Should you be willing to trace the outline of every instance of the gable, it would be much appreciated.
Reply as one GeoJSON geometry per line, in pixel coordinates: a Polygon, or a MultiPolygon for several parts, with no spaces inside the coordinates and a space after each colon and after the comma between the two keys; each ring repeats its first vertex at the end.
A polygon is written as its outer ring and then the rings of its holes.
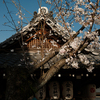
{"type": "MultiPolygon", "coordinates": [[[[59,48],[67,41],[68,37],[67,32],[65,35],[64,30],[65,32],[64,28],[63,28],[57,23],[55,23],[53,16],[52,18],[50,17],[51,18],[48,17],[49,13],[46,15],[45,16],[45,21],[43,15],[41,18],[40,13],[36,18],[35,15],[31,22],[27,25],[20,31],[15,34],[16,35],[11,36],[11,37],[0,44],[0,49],[3,49],[1,50],[0,51],[0,52],[4,51],[6,48],[6,52],[9,52],[10,50],[11,49],[18,49],[22,47],[24,47],[24,49],[28,49],[29,50],[31,48],[42,48],[40,47],[45,48],[53,49],[55,48],[59,48]]],[[[14,50],[16,51],[18,50],[14,50]]]]}

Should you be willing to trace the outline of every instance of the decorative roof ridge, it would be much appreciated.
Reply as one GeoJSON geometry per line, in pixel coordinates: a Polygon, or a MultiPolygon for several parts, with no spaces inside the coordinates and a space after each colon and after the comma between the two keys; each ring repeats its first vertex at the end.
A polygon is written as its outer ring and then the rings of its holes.
{"type": "Polygon", "coordinates": [[[35,26],[41,21],[39,20],[44,20],[42,19],[46,18],[46,23],[57,33],[59,34],[57,35],[61,35],[63,39],[63,41],[67,42],[64,40],[67,40],[69,38],[69,34],[68,36],[67,32],[64,27],[63,27],[59,24],[57,23],[53,16],[53,12],[51,10],[50,13],[46,7],[41,7],[41,10],[39,7],[39,10],[38,14],[35,10],[34,15],[32,19],[28,24],[29,25],[27,25],[22,28],[23,29],[19,31],[4,41],[0,43],[0,49],[3,44],[5,47],[5,43],[9,44],[7,43],[12,42],[15,40],[17,40],[21,38],[20,35],[21,37],[21,33],[23,33],[23,36],[27,34],[27,32],[33,30],[34,29],[34,25],[35,26]],[[42,9],[43,11],[46,10],[45,12],[41,12],[42,9]],[[50,20],[50,24],[49,22],[50,20]]]}
{"type": "Polygon", "coordinates": [[[55,22],[56,24],[56,21],[53,16],[53,12],[51,11],[49,12],[47,8],[48,7],[41,7],[40,9],[39,7],[38,14],[35,10],[34,15],[31,21],[29,22],[32,23],[36,22],[36,18],[37,19],[45,18],[43,19],[48,18],[49,18],[55,22]]]}

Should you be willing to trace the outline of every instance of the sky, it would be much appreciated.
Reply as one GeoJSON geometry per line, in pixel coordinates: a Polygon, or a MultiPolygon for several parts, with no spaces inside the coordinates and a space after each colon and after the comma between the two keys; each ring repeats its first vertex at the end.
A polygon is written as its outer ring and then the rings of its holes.
{"type": "MultiPolygon", "coordinates": [[[[14,21],[18,24],[17,22],[19,21],[18,11],[14,5],[14,4],[11,3],[11,0],[4,0],[5,1],[6,2],[6,6],[5,4],[2,0],[0,0],[0,43],[2,42],[16,33],[13,28],[14,28],[14,24],[12,27],[11,23],[8,23],[8,20],[12,22],[12,21],[11,17],[10,17],[6,7],[7,4],[7,6],[9,11],[14,21]],[[7,26],[8,25],[10,26],[7,26]]],[[[21,7],[22,12],[28,21],[32,21],[31,20],[33,17],[33,15],[32,15],[34,11],[37,11],[37,13],[40,6],[39,5],[40,3],[42,7],[47,7],[50,11],[50,8],[51,6],[45,3],[44,0],[19,0],[20,1],[20,5],[27,10],[26,12],[25,9],[24,11],[21,7]],[[27,12],[28,10],[31,14],[30,14],[27,12]],[[39,2],[42,1],[42,3],[39,2]]],[[[76,25],[75,28],[75,30],[79,29],[79,25],[76,25]]],[[[28,24],[29,23],[25,20],[24,21],[28,23],[23,25],[24,26],[28,24]]],[[[13,0],[17,2],[16,4],[18,4],[18,0],[17,0],[13,0]]]]}
{"type": "MultiPolygon", "coordinates": [[[[16,9],[15,5],[11,3],[11,0],[5,0],[4,1],[7,3],[5,4],[3,1],[3,0],[2,0],[0,0],[0,43],[2,42],[16,33],[16,31],[14,31],[14,27],[15,29],[14,25],[10,24],[13,22],[14,19],[14,23],[15,21],[17,25],[15,26],[18,26],[18,23],[17,23],[20,19],[19,20],[18,9],[16,9]],[[13,21],[9,15],[8,11],[8,10],[10,11],[11,17],[12,15],[13,21]],[[8,19],[10,22],[11,23],[8,23],[8,19]],[[7,6],[6,8],[6,5],[7,5],[7,6]],[[8,9],[7,9],[8,6],[8,9]]],[[[23,18],[23,21],[27,24],[22,25],[24,26],[28,24],[28,22],[29,20],[30,22],[33,17],[33,12],[36,11],[38,12],[39,6],[40,8],[39,4],[41,4],[42,7],[47,7],[50,11],[49,7],[50,9],[50,5],[48,5],[43,1],[47,1],[45,0],[13,0],[17,2],[16,4],[18,4],[18,1],[20,1],[20,5],[27,10],[26,12],[25,9],[24,11],[21,7],[22,12],[28,21],[24,20],[23,18]],[[31,14],[30,14],[27,12],[28,10],[31,14]],[[38,3],[41,1],[42,1],[42,3],[38,3]]],[[[75,23],[75,28],[74,26],[73,30],[76,31],[81,27],[79,24],[75,23]]]]}
{"type": "MultiPolygon", "coordinates": [[[[10,22],[9,24],[8,21],[9,20],[12,21],[10,16],[9,15],[5,5],[3,2],[3,0],[0,0],[0,44],[2,42],[11,36],[16,33],[16,31],[12,31],[12,27],[11,29],[12,26],[14,29],[14,25],[13,27],[10,22]],[[8,18],[8,20],[6,19],[8,18]],[[7,17],[4,17],[5,16],[7,17]],[[10,26],[7,26],[8,25],[10,26]]],[[[49,8],[49,6],[44,2],[43,1],[44,0],[20,0],[20,5],[28,11],[33,14],[34,11],[37,11],[38,13],[39,5],[38,1],[42,1],[41,5],[42,4],[41,6],[45,6],[49,8]]],[[[19,20],[18,15],[15,15],[19,12],[18,11],[15,6],[10,3],[11,0],[5,0],[6,2],[6,4],[11,14],[11,15],[16,22],[19,20]]],[[[29,22],[32,18],[34,16],[30,14],[24,10],[22,10],[22,13],[26,15],[23,15],[26,17],[29,22]]],[[[18,0],[13,0],[16,1],[18,4],[18,0]]],[[[26,22],[28,23],[27,20],[26,22]]]]}

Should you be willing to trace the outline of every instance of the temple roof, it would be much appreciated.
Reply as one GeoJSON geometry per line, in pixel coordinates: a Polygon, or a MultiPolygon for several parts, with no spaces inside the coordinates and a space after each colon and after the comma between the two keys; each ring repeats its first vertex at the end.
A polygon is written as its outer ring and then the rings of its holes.
{"type": "MultiPolygon", "coordinates": [[[[0,43],[0,49],[2,49],[6,47],[7,45],[12,44],[16,41],[20,40],[21,38],[21,34],[23,34],[23,36],[27,35],[27,33],[32,31],[32,32],[36,30],[37,26],[41,21],[44,22],[45,20],[46,25],[47,25],[53,30],[55,35],[57,34],[58,35],[62,37],[62,40],[66,42],[69,38],[68,32],[67,32],[65,28],[59,25],[53,17],[53,13],[52,12],[48,12],[48,9],[45,7],[43,7],[41,8],[44,12],[41,13],[41,12],[39,8],[38,14],[37,12],[34,12],[34,16],[33,18],[27,26],[23,27],[21,31],[18,32],[6,40],[4,42],[0,43]]],[[[25,53],[14,53],[12,48],[10,49],[12,50],[6,53],[2,53],[1,51],[0,56],[0,67],[11,66],[24,66],[26,65],[34,67],[35,64],[39,63],[45,58],[46,54],[45,55],[43,58],[39,52],[41,51],[38,52],[38,49],[37,52],[28,53],[28,52],[24,54],[25,53]],[[24,57],[26,56],[26,62],[24,58],[24,57]]],[[[99,64],[100,66],[100,50],[93,50],[95,51],[88,50],[84,50],[88,52],[87,54],[84,54],[90,61],[95,63],[95,66],[97,63],[97,65],[99,64]]],[[[56,56],[52,57],[52,59],[51,59],[43,65],[45,69],[46,68],[51,68],[49,67],[53,65],[63,58],[67,58],[63,56],[58,53],[56,56]]],[[[64,68],[67,68],[65,64],[64,68]]],[[[79,60],[78,58],[77,60],[79,60]]],[[[82,56],[82,53],[81,54],[82,56]]]]}
{"type": "Polygon", "coordinates": [[[44,22],[46,23],[44,24],[46,24],[52,29],[53,33],[53,34],[57,36],[58,35],[61,37],[64,42],[65,42],[69,39],[69,35],[67,30],[59,24],[58,24],[54,18],[53,17],[53,12],[52,11],[48,12],[48,9],[45,7],[41,7],[41,11],[42,9],[47,11],[46,12],[45,14],[45,12],[43,13],[40,12],[40,8],[37,14],[37,12],[34,12],[34,15],[32,19],[28,24],[27,26],[26,24],[26,26],[22,28],[23,29],[17,32],[9,38],[4,41],[5,42],[0,43],[0,48],[4,48],[5,47],[9,44],[13,44],[14,42],[19,40],[20,38],[21,40],[21,34],[24,36],[30,32],[32,31],[36,31],[37,30],[37,26],[41,21],[44,22]]]}
{"type": "MultiPolygon", "coordinates": [[[[34,65],[38,64],[45,58],[42,58],[41,54],[40,54],[37,52],[31,53],[27,53],[25,54],[26,58],[26,63],[24,59],[24,54],[22,53],[16,53],[12,52],[10,53],[0,53],[0,67],[3,68],[8,66],[15,67],[19,66],[23,67],[27,66],[34,67],[34,65]]],[[[95,63],[94,66],[99,67],[100,65],[100,53],[97,55],[89,54],[85,54],[85,55],[90,61],[95,63]]],[[[47,62],[43,65],[45,69],[49,68],[48,69],[54,64],[58,61],[62,59],[64,56],[61,56],[59,53],[58,55],[54,57],[47,62]]],[[[66,64],[62,67],[65,69],[72,68],[71,66],[66,66],[66,64]]],[[[86,67],[84,65],[83,64],[82,68],[86,67]]],[[[99,50],[98,52],[100,52],[99,50]]],[[[46,54],[45,56],[47,56],[46,54]]]]}

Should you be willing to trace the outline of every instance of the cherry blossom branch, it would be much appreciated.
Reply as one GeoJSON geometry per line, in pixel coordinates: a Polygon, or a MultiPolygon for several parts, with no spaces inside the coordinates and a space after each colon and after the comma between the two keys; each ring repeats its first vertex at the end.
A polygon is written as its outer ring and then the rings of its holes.
{"type": "Polygon", "coordinates": [[[96,11],[97,7],[98,9],[99,0],[97,0],[96,6],[94,7],[92,2],[89,0],[88,1],[93,9],[96,11]]]}
{"type": "Polygon", "coordinates": [[[62,17],[62,12],[59,10],[61,17],[65,26],[65,30],[66,28],[69,34],[71,39],[72,39],[72,37],[69,31],[69,29],[68,29],[63,16],[62,17]]]}

